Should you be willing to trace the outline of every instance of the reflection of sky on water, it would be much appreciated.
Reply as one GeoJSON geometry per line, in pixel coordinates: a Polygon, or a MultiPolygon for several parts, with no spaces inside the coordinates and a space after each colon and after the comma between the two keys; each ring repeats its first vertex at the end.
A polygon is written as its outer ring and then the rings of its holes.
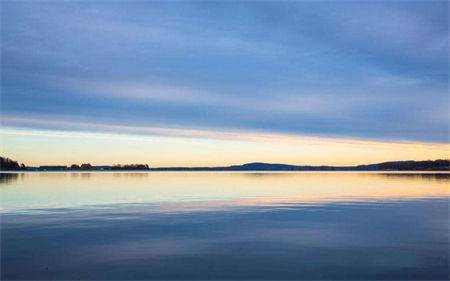
{"type": "Polygon", "coordinates": [[[6,212],[40,208],[61,208],[123,203],[200,202],[204,205],[211,203],[214,207],[221,202],[233,205],[247,205],[281,203],[353,201],[359,200],[366,201],[393,199],[404,199],[448,196],[450,192],[448,185],[450,174],[420,173],[309,173],[220,173],[48,173],[2,174],[0,183],[1,201],[1,211],[6,212]]]}
{"type": "Polygon", "coordinates": [[[348,279],[446,279],[448,275],[448,224],[447,199],[430,199],[382,204],[327,204],[319,206],[305,206],[273,207],[255,206],[223,211],[196,211],[176,213],[161,212],[151,206],[109,207],[101,209],[61,209],[46,213],[30,215],[11,214],[3,216],[2,229],[3,277],[14,279],[192,279],[348,279]]]}
{"type": "Polygon", "coordinates": [[[445,280],[449,278],[449,242],[448,175],[420,174],[303,173],[247,174],[209,173],[109,174],[29,174],[3,177],[1,186],[3,213],[1,217],[1,279],[226,279],[358,279],[445,280]],[[27,192],[31,193],[28,198],[24,197],[32,211],[24,204],[14,208],[9,207],[27,192]],[[133,201],[132,192],[144,200],[133,201]],[[163,200],[172,194],[177,196],[171,200],[163,200]],[[92,192],[92,197],[84,201],[82,196],[89,196],[92,192]]]}

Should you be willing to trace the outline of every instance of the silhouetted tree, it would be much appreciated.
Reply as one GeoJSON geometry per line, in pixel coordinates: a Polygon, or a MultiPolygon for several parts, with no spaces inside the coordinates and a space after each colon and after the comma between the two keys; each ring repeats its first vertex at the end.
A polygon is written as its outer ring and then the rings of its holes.
{"type": "Polygon", "coordinates": [[[91,164],[87,163],[82,163],[84,164],[81,164],[80,168],[83,170],[92,170],[93,168],[91,164]]]}
{"type": "Polygon", "coordinates": [[[80,166],[76,164],[72,164],[70,167],[70,169],[75,170],[79,170],[80,168],[80,166]]]}
{"type": "Polygon", "coordinates": [[[111,167],[112,170],[149,170],[149,166],[146,164],[130,164],[122,165],[118,164],[111,167]]]}
{"type": "Polygon", "coordinates": [[[8,158],[2,157],[0,155],[0,170],[5,171],[19,170],[26,169],[25,165],[23,164],[19,165],[17,161],[14,161],[8,158]]]}

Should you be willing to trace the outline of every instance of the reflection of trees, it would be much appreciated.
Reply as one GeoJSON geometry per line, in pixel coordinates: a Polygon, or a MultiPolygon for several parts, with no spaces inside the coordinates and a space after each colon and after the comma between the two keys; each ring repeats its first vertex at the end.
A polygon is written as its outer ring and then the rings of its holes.
{"type": "MultiPolygon", "coordinates": [[[[293,176],[300,174],[301,173],[292,172],[286,171],[288,172],[250,172],[236,173],[236,175],[242,175],[243,177],[258,178],[284,178],[288,176],[292,177],[293,176]]],[[[302,173],[302,175],[306,175],[306,173],[302,173]]]]}
{"type": "Polygon", "coordinates": [[[0,184],[9,184],[18,180],[18,174],[14,173],[0,173],[0,184]]]}
{"type": "Polygon", "coordinates": [[[73,172],[71,173],[70,174],[71,178],[75,179],[82,178],[80,179],[85,180],[90,179],[91,175],[91,173],[89,172],[73,172]]]}
{"type": "Polygon", "coordinates": [[[145,172],[130,172],[126,173],[116,172],[118,173],[113,173],[114,178],[115,177],[122,178],[122,177],[127,178],[144,178],[149,176],[149,174],[145,172]]]}
{"type": "Polygon", "coordinates": [[[374,175],[394,179],[417,179],[431,181],[449,181],[450,179],[450,173],[378,173],[374,175]]]}

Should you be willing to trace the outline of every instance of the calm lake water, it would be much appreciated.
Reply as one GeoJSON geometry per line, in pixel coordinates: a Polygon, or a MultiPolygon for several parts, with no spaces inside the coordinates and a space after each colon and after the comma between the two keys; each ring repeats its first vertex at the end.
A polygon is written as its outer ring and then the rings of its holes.
{"type": "Polygon", "coordinates": [[[255,173],[106,173],[40,173],[0,174],[1,216],[1,279],[85,279],[97,280],[114,279],[255,279],[412,280],[449,280],[449,222],[450,174],[422,173],[335,173],[331,172],[255,173]]]}

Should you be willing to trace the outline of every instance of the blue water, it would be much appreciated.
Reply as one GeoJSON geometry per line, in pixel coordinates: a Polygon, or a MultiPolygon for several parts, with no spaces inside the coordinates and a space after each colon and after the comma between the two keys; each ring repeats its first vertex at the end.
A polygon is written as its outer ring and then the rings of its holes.
{"type": "Polygon", "coordinates": [[[274,175],[182,174],[161,173],[157,175],[131,175],[96,174],[86,177],[63,174],[42,174],[2,175],[1,256],[1,279],[55,280],[194,279],[258,279],[395,280],[449,280],[449,174],[403,174],[399,175],[367,174],[278,174],[274,175]],[[177,200],[166,200],[168,189],[179,190],[177,200]],[[205,189],[218,187],[231,189],[228,193],[222,190],[206,194],[205,189]],[[35,194],[47,195],[27,198],[23,193],[23,189],[35,194]],[[130,190],[141,195],[139,200],[126,196],[130,190]],[[20,197],[29,203],[29,207],[16,204],[20,197]],[[106,181],[111,188],[103,189],[97,186],[106,181]],[[95,201],[84,200],[91,193],[95,201]],[[197,189],[205,192],[192,192],[197,189]]]}

